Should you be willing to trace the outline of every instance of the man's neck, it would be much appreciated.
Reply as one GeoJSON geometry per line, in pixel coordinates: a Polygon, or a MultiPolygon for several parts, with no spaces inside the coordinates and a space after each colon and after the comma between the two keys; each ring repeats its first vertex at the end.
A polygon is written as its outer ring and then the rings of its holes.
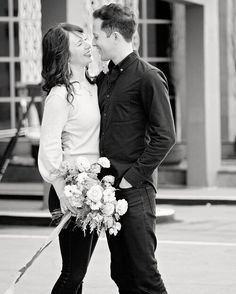
{"type": "Polygon", "coordinates": [[[133,50],[132,44],[129,46],[122,47],[117,50],[118,54],[112,58],[113,63],[116,65],[118,64],[123,60],[130,54],[134,51],[133,50]]]}

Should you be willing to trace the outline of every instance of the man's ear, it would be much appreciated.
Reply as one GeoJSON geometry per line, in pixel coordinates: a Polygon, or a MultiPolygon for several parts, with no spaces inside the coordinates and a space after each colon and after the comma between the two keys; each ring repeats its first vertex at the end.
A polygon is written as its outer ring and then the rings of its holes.
{"type": "Polygon", "coordinates": [[[120,35],[119,32],[113,32],[114,41],[115,39],[116,41],[120,39],[120,35]]]}

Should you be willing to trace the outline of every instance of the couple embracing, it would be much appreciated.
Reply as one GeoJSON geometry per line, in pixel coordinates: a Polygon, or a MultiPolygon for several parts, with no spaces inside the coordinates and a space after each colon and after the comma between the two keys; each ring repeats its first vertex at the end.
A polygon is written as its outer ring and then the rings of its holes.
{"type": "MultiPolygon", "coordinates": [[[[122,228],[116,236],[106,234],[111,258],[111,276],[118,288],[120,294],[168,294],[158,269],[155,254],[157,242],[155,234],[156,214],[155,208],[156,182],[154,172],[174,144],[175,134],[172,114],[169,101],[167,80],[161,71],[142,60],[133,50],[132,39],[136,29],[136,23],[133,12],[127,8],[116,4],[109,4],[93,12],[93,45],[90,44],[81,27],[68,24],[60,24],[50,29],[43,38],[43,67],[42,74],[44,81],[43,88],[47,94],[42,122],[38,163],[40,172],[44,179],[52,184],[49,194],[49,210],[52,212],[59,209],[64,213],[68,210],[77,213],[64,194],[64,181],[62,177],[53,175],[52,171],[58,169],[64,159],[72,160],[80,155],[87,157],[92,164],[101,156],[107,157],[111,163],[111,167],[106,173],[115,176],[116,198],[126,198],[128,205],[128,210],[121,220],[122,228]],[[86,69],[92,60],[91,45],[97,47],[103,61],[109,61],[108,73],[101,72],[95,79],[91,79],[86,69]]],[[[82,230],[74,225],[72,220],[67,227],[62,230],[59,236],[60,248],[62,259],[62,272],[52,290],[51,294],[82,294],[82,284],[91,257],[96,245],[98,237],[96,232],[84,234],[82,230]]]]}

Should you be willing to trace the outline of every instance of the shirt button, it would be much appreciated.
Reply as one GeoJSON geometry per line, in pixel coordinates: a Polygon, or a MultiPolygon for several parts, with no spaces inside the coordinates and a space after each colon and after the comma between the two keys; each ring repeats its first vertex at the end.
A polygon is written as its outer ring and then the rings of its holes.
{"type": "Polygon", "coordinates": [[[106,113],[104,113],[104,117],[106,117],[106,113]]]}
{"type": "Polygon", "coordinates": [[[102,136],[104,136],[104,132],[102,132],[102,136]]]}
{"type": "Polygon", "coordinates": [[[111,96],[108,94],[105,96],[108,98],[111,96]]]}

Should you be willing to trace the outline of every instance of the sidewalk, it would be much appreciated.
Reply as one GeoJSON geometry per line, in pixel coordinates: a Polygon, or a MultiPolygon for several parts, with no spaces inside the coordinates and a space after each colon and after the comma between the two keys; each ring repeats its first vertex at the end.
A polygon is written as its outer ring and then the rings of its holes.
{"type": "MultiPolygon", "coordinates": [[[[11,192],[7,198],[6,191],[4,191],[4,185],[1,184],[0,188],[2,187],[0,195],[0,224],[19,225],[37,225],[48,226],[51,220],[50,215],[47,209],[42,209],[43,204],[41,186],[36,187],[32,185],[27,188],[25,186],[25,193],[18,193],[17,199],[14,194],[12,198],[11,192]]],[[[198,205],[231,204],[231,205],[236,204],[236,188],[213,188],[181,188],[159,189],[157,195],[157,223],[174,221],[175,211],[169,208],[168,204],[198,205]]]]}

